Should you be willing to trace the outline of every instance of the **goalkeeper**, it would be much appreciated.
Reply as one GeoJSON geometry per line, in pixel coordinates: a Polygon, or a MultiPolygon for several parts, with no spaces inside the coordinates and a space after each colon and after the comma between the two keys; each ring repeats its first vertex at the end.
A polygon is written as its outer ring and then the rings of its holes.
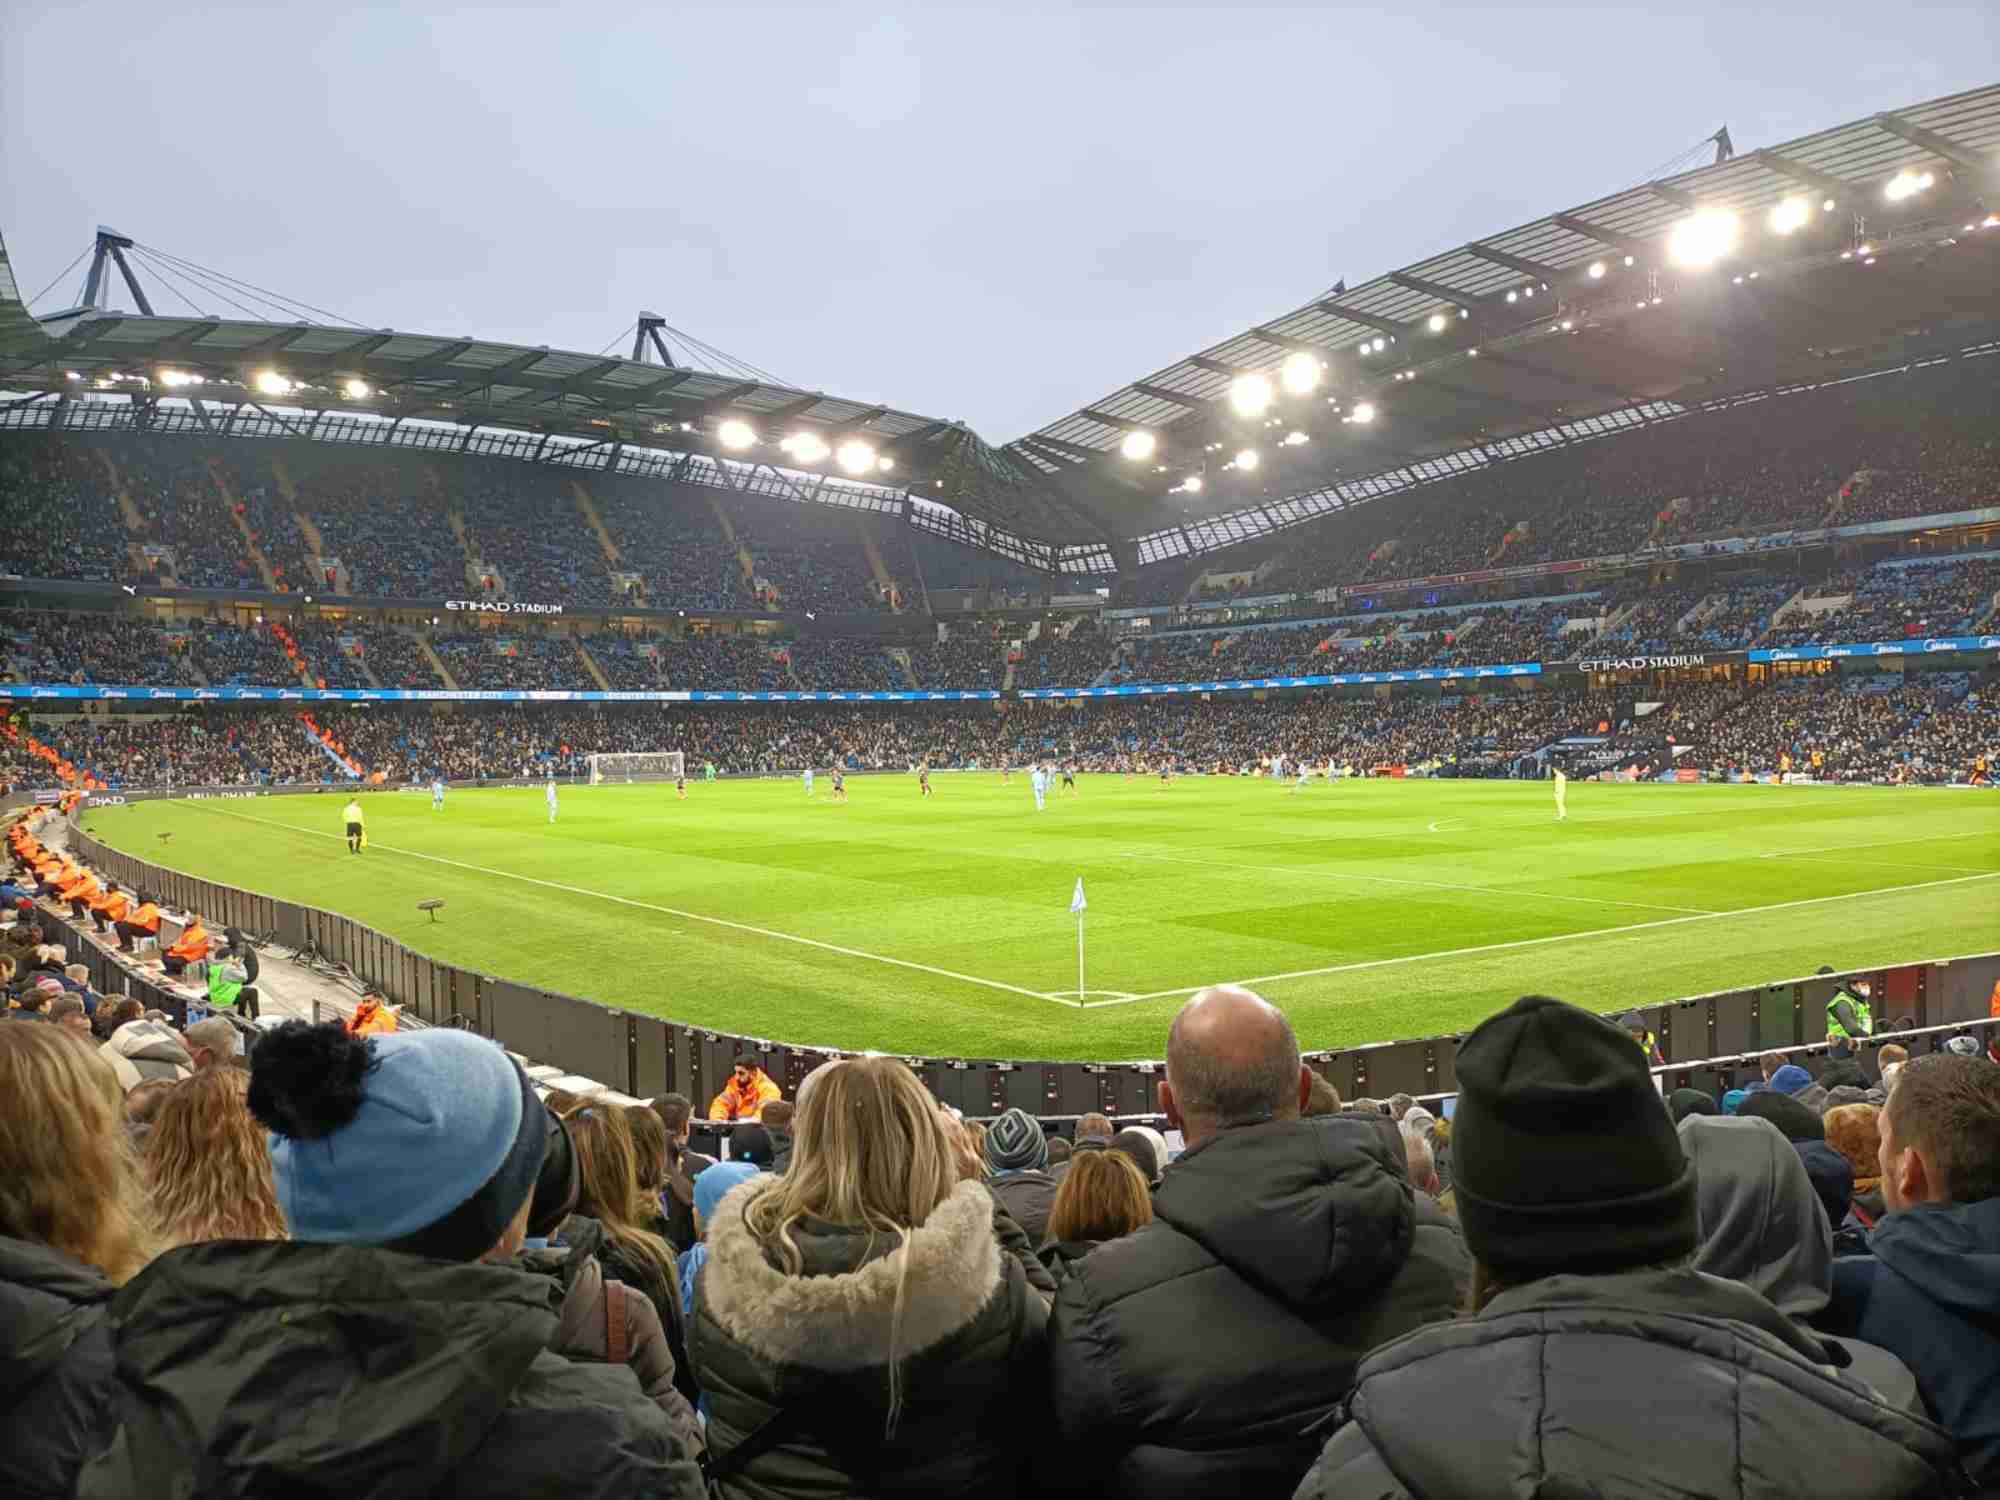
{"type": "Polygon", "coordinates": [[[351,798],[343,811],[346,840],[351,853],[360,853],[366,846],[365,820],[359,798],[351,798]]]}

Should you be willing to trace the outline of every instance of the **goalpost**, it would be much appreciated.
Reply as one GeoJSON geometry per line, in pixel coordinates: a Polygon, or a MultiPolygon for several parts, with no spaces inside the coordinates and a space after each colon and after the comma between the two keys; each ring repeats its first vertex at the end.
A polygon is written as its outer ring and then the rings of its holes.
{"type": "Polygon", "coordinates": [[[590,784],[676,781],[684,774],[686,753],[679,751],[592,753],[587,758],[590,784]]]}

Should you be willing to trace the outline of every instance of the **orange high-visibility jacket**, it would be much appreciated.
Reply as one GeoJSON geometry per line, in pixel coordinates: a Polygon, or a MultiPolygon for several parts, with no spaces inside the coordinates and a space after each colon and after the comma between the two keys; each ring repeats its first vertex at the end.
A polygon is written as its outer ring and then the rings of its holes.
{"type": "Polygon", "coordinates": [[[169,956],[193,962],[207,958],[211,944],[210,936],[198,920],[184,930],[181,936],[166,950],[169,956]]]}
{"type": "Polygon", "coordinates": [[[157,935],[160,925],[160,909],[155,903],[147,902],[140,906],[128,920],[131,925],[145,932],[157,935]]]}
{"type": "Polygon", "coordinates": [[[760,1120],[764,1105],[782,1098],[781,1088],[760,1069],[753,1069],[748,1085],[739,1085],[733,1073],[724,1088],[711,1103],[708,1119],[713,1120],[760,1120]]]}

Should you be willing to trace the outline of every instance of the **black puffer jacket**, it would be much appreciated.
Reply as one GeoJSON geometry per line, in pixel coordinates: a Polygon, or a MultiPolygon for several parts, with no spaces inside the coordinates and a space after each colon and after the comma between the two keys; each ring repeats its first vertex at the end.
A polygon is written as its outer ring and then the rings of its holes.
{"type": "Polygon", "coordinates": [[[106,1308],[116,1290],[100,1273],[40,1244],[0,1237],[0,1494],[32,1500],[69,1495],[78,1466],[100,1441],[107,1401],[116,1384],[106,1308]]]}
{"type": "Polygon", "coordinates": [[[1040,1247],[1045,1238],[1049,1219],[1059,1185],[1048,1172],[1036,1169],[997,1173],[988,1180],[988,1187],[994,1198],[1024,1232],[1031,1246],[1040,1247]]]}
{"type": "Polygon", "coordinates": [[[1476,1319],[1421,1330],[1374,1353],[1362,1365],[1347,1424],[1332,1436],[1296,1500],[1480,1500],[1499,1495],[1575,1495],[1600,1500],[1646,1500],[1695,1495],[1726,1500],[1885,1500],[1945,1495],[1955,1459],[1948,1435],[1823,1366],[1816,1341],[1759,1295],[1735,1283],[1686,1270],[1649,1270],[1602,1277],[1557,1276],[1498,1295],[1476,1319]]]}
{"type": "Polygon", "coordinates": [[[557,1330],[556,1291],[550,1279],[505,1266],[450,1263],[355,1246],[221,1242],[175,1249],[120,1291],[111,1310],[118,1365],[117,1431],[107,1451],[84,1466],[78,1500],[120,1500],[339,1495],[345,1500],[499,1496],[561,1500],[699,1497],[703,1488],[698,1468],[627,1367],[570,1363],[546,1348],[557,1330]]]}
{"type": "Polygon", "coordinates": [[[1332,1116],[1227,1129],[1182,1156],[1168,1169],[1154,1200],[1156,1220],[1133,1234],[1101,1245],[1071,1264],[1058,1292],[1051,1324],[1051,1397],[1065,1448],[1052,1472],[1092,1494],[1166,1500],[1227,1494],[1284,1495],[1298,1483],[1319,1447],[1308,1430],[1336,1408],[1366,1352],[1425,1323],[1451,1317],[1463,1294],[1470,1267],[1456,1226],[1435,1204],[1414,1194],[1385,1133],[1360,1119],[1332,1116]]]}
{"type": "Polygon", "coordinates": [[[708,1257],[699,1275],[690,1350],[709,1408],[710,1457],[727,1470],[731,1451],[774,1418],[770,1446],[723,1479],[724,1496],[753,1500],[801,1496],[947,1496],[954,1500],[999,1500],[1026,1492],[1019,1473],[1045,1423],[1045,1301],[1030,1289],[1019,1258],[1002,1250],[995,1234],[993,1203],[977,1182],[963,1182],[910,1237],[897,1334],[898,1257],[886,1238],[810,1223],[796,1232],[808,1273],[792,1277],[773,1265],[744,1224],[745,1207],[780,1182],[774,1178],[739,1188],[724,1200],[707,1232],[708,1257]],[[899,1356],[900,1413],[889,1434],[891,1349],[899,1356]]]}

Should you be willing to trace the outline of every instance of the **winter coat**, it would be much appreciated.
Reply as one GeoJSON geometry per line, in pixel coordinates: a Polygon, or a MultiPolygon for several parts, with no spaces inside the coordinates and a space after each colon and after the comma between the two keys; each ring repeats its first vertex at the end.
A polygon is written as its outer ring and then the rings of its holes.
{"type": "Polygon", "coordinates": [[[121,1089],[128,1093],[142,1083],[155,1080],[182,1081],[194,1075],[193,1061],[179,1033],[163,1022],[140,1019],[123,1024],[98,1050],[114,1069],[121,1089]]]}
{"type": "Polygon", "coordinates": [[[442,1262],[373,1247],[236,1241],[183,1247],[163,1255],[117,1294],[111,1315],[120,1386],[115,1437],[83,1470],[77,1500],[338,1495],[344,1500],[499,1496],[556,1500],[698,1497],[703,1489],[697,1463],[628,1369],[572,1363],[548,1349],[559,1328],[555,1293],[547,1278],[507,1266],[442,1262]]]}
{"type": "MultiPolygon", "coordinates": [[[[1690,1116],[1677,1127],[1683,1150],[1696,1171],[1699,1240],[1692,1269],[1744,1284],[1790,1318],[1808,1322],[1828,1305],[1833,1267],[1832,1231],[1798,1152],[1767,1120],[1690,1116]]],[[[1822,1362],[1848,1370],[1889,1403],[1907,1412],[1924,1415],[1913,1374],[1903,1362],[1879,1347],[1859,1341],[1824,1338],[1822,1362]]]]}
{"type": "Polygon", "coordinates": [[[780,1086],[759,1068],[753,1068],[748,1083],[739,1083],[732,1072],[724,1087],[711,1103],[707,1117],[710,1121],[754,1121],[760,1118],[764,1105],[782,1098],[780,1086]]]}
{"type": "Polygon", "coordinates": [[[577,1213],[565,1221],[560,1232],[563,1244],[573,1252],[595,1258],[606,1278],[618,1280],[649,1301],[663,1330],[673,1368],[671,1378],[691,1407],[700,1397],[688,1356],[686,1320],[677,1283],[662,1277],[647,1263],[628,1257],[605,1233],[600,1221],[577,1213]]]}
{"type": "Polygon", "coordinates": [[[1045,1429],[1046,1303],[1030,1289],[1019,1261],[996,1242],[992,1202],[978,1183],[962,1182],[897,1251],[889,1237],[810,1221],[794,1229],[807,1274],[791,1275],[775,1266],[744,1223],[745,1208],[780,1182],[761,1179],[725,1197],[709,1229],[691,1342],[696,1371],[708,1403],[710,1455],[728,1471],[730,1451],[775,1418],[766,1449],[723,1478],[722,1493],[733,1500],[772,1500],[793,1496],[947,1496],[954,1500],[994,1500],[1026,1493],[1019,1475],[1035,1434],[1045,1429]],[[890,1431],[892,1351],[901,1404],[890,1431]]]}
{"type": "Polygon", "coordinates": [[[1075,1264],[1103,1241],[1059,1241],[1049,1240],[1044,1243],[1038,1252],[1038,1258],[1050,1274],[1059,1289],[1075,1264]]]}
{"type": "Polygon", "coordinates": [[[1869,1237],[1872,1256],[1843,1259],[1835,1263],[1831,1304],[1822,1319],[1822,1327],[1884,1346],[1910,1365],[1931,1414],[1957,1438],[1968,1471],[1984,1484],[2000,1486],[2000,1197],[1967,1204],[1923,1205],[1884,1215],[1869,1237]]]}
{"type": "Polygon", "coordinates": [[[678,1443],[688,1452],[700,1452],[704,1442],[691,1404],[675,1384],[676,1368],[666,1333],[649,1299],[637,1290],[605,1277],[596,1257],[562,1245],[524,1251],[517,1262],[523,1270],[551,1277],[563,1290],[558,1329],[550,1348],[570,1360],[625,1363],[631,1368],[645,1395],[668,1417],[678,1443]],[[611,1360],[612,1302],[617,1302],[624,1359],[611,1360]]]}
{"type": "Polygon", "coordinates": [[[671,1173],[660,1195],[661,1210],[666,1227],[663,1233],[677,1253],[686,1253],[698,1240],[693,1217],[692,1182],[700,1173],[715,1164],[716,1158],[692,1151],[684,1151],[679,1160],[687,1187],[684,1194],[671,1173]]]}
{"type": "Polygon", "coordinates": [[[1599,1277],[1559,1275],[1501,1293],[1475,1318],[1420,1330],[1372,1353],[1362,1364],[1347,1415],[1296,1495],[1301,1500],[1481,1500],[1494,1496],[1588,1496],[1595,1500],[1657,1500],[1668,1495],[1753,1500],[1900,1500],[1944,1496],[1954,1460],[1948,1435],[1922,1418],[1901,1411],[1822,1364],[1820,1347],[1801,1327],[1746,1287],[1689,1270],[1653,1269],[1599,1277]]]}
{"type": "Polygon", "coordinates": [[[1048,1222],[1059,1184],[1048,1172],[1041,1170],[1013,1170],[996,1173],[988,1179],[988,1186],[994,1198],[1020,1227],[1032,1246],[1040,1247],[1046,1237],[1048,1222]]]}
{"type": "Polygon", "coordinates": [[[1155,1221],[1074,1261],[1058,1292],[1051,1325],[1050,1394],[1062,1443],[1057,1470],[1090,1494],[1163,1500],[1231,1494],[1284,1495],[1297,1485],[1319,1448],[1313,1428],[1335,1408],[1368,1350],[1428,1322],[1452,1317],[1471,1270],[1457,1227],[1435,1204],[1415,1194],[1399,1161],[1400,1138],[1361,1119],[1338,1115],[1229,1128],[1185,1153],[1168,1169],[1154,1199],[1155,1221]]]}
{"type": "Polygon", "coordinates": [[[101,1440],[107,1403],[115,1386],[112,1346],[106,1312],[116,1289],[99,1272],[41,1244],[0,1236],[0,1494],[30,1500],[69,1495],[79,1465],[101,1440]]]}

